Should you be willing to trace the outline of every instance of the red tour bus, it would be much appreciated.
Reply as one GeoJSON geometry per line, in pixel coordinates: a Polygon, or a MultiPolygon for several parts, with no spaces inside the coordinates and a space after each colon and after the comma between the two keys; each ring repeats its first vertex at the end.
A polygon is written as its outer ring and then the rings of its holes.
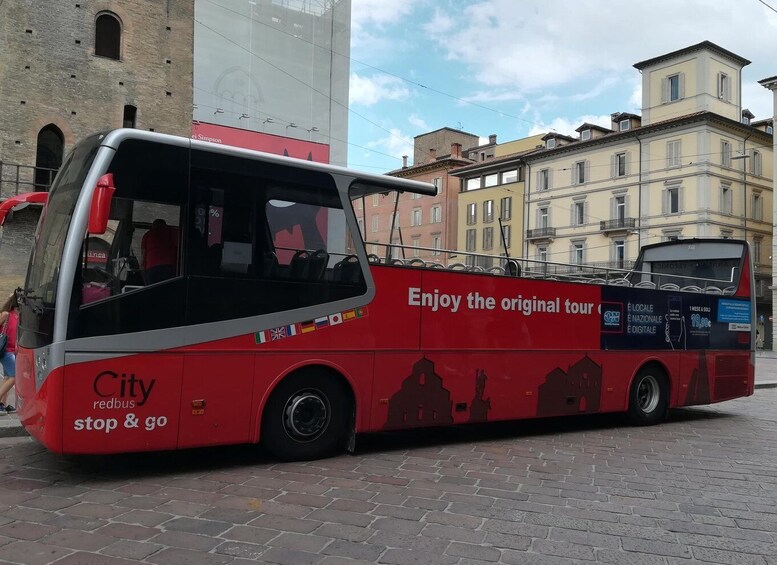
{"type": "Polygon", "coordinates": [[[73,149],[55,180],[37,232],[21,303],[17,380],[20,417],[26,429],[50,450],[63,453],[118,453],[259,442],[282,459],[311,459],[354,446],[355,433],[587,413],[627,412],[636,424],[661,422],[669,408],[716,402],[754,393],[753,273],[747,243],[733,240],[683,240],[645,247],[632,271],[588,272],[584,267],[480,256],[469,263],[492,262],[489,268],[398,259],[367,254],[352,202],[394,191],[433,195],[432,185],[137,130],[118,130],[85,139],[73,149]]]}

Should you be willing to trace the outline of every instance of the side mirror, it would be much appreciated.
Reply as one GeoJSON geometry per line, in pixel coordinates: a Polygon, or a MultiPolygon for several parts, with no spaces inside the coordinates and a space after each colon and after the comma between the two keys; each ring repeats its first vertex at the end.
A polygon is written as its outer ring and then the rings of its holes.
{"type": "Polygon", "coordinates": [[[112,172],[102,176],[98,181],[94,191],[91,203],[88,225],[88,234],[93,235],[97,235],[104,234],[107,228],[110,212],[112,199],[115,189],[112,172]]]}

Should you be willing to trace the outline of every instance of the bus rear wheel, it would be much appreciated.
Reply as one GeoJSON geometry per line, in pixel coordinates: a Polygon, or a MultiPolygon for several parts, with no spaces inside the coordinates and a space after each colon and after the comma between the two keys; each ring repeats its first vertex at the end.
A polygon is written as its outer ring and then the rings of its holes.
{"type": "Polygon", "coordinates": [[[329,375],[322,371],[303,371],[289,376],[281,382],[271,395],[264,410],[261,440],[263,446],[280,459],[290,461],[317,459],[331,454],[343,443],[349,418],[349,402],[343,386],[329,375]]]}
{"type": "Polygon", "coordinates": [[[659,423],[665,419],[668,411],[669,399],[669,390],[667,378],[663,371],[654,367],[648,367],[641,370],[634,379],[630,390],[628,414],[630,421],[636,425],[651,425],[659,423]]]}

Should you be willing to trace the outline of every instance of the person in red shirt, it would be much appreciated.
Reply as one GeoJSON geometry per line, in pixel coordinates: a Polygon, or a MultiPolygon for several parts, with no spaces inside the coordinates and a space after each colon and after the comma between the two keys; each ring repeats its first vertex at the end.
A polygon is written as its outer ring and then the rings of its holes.
{"type": "Polygon", "coordinates": [[[178,250],[178,229],[167,225],[164,219],[155,219],[151,227],[141,240],[142,268],[146,284],[150,285],[176,276],[176,270],[178,250]]]}
{"type": "Polygon", "coordinates": [[[14,406],[6,403],[8,394],[15,384],[15,362],[16,340],[18,324],[18,304],[16,293],[13,293],[4,304],[0,310],[0,324],[2,327],[2,333],[7,336],[7,341],[5,350],[0,358],[0,362],[3,368],[4,377],[0,387],[0,415],[16,412],[14,406]]]}

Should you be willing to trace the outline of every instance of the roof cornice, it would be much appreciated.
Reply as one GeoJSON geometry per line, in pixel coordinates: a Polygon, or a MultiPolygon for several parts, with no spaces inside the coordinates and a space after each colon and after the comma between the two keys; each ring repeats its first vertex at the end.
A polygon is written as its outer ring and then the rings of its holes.
{"type": "Polygon", "coordinates": [[[705,40],[703,42],[690,46],[668,53],[643,61],[633,64],[634,68],[641,70],[649,66],[702,50],[708,50],[738,63],[743,67],[748,65],[752,62],[709,41],[705,40]]]}
{"type": "Polygon", "coordinates": [[[772,136],[766,132],[712,112],[705,111],[691,114],[622,132],[618,132],[584,141],[578,141],[574,143],[560,146],[552,149],[542,150],[523,157],[524,162],[538,161],[550,157],[554,157],[562,154],[585,150],[602,145],[613,144],[632,138],[637,138],[664,130],[675,129],[692,124],[710,123],[736,130],[745,135],[749,135],[753,137],[761,137],[765,145],[772,141],[772,136]]]}

